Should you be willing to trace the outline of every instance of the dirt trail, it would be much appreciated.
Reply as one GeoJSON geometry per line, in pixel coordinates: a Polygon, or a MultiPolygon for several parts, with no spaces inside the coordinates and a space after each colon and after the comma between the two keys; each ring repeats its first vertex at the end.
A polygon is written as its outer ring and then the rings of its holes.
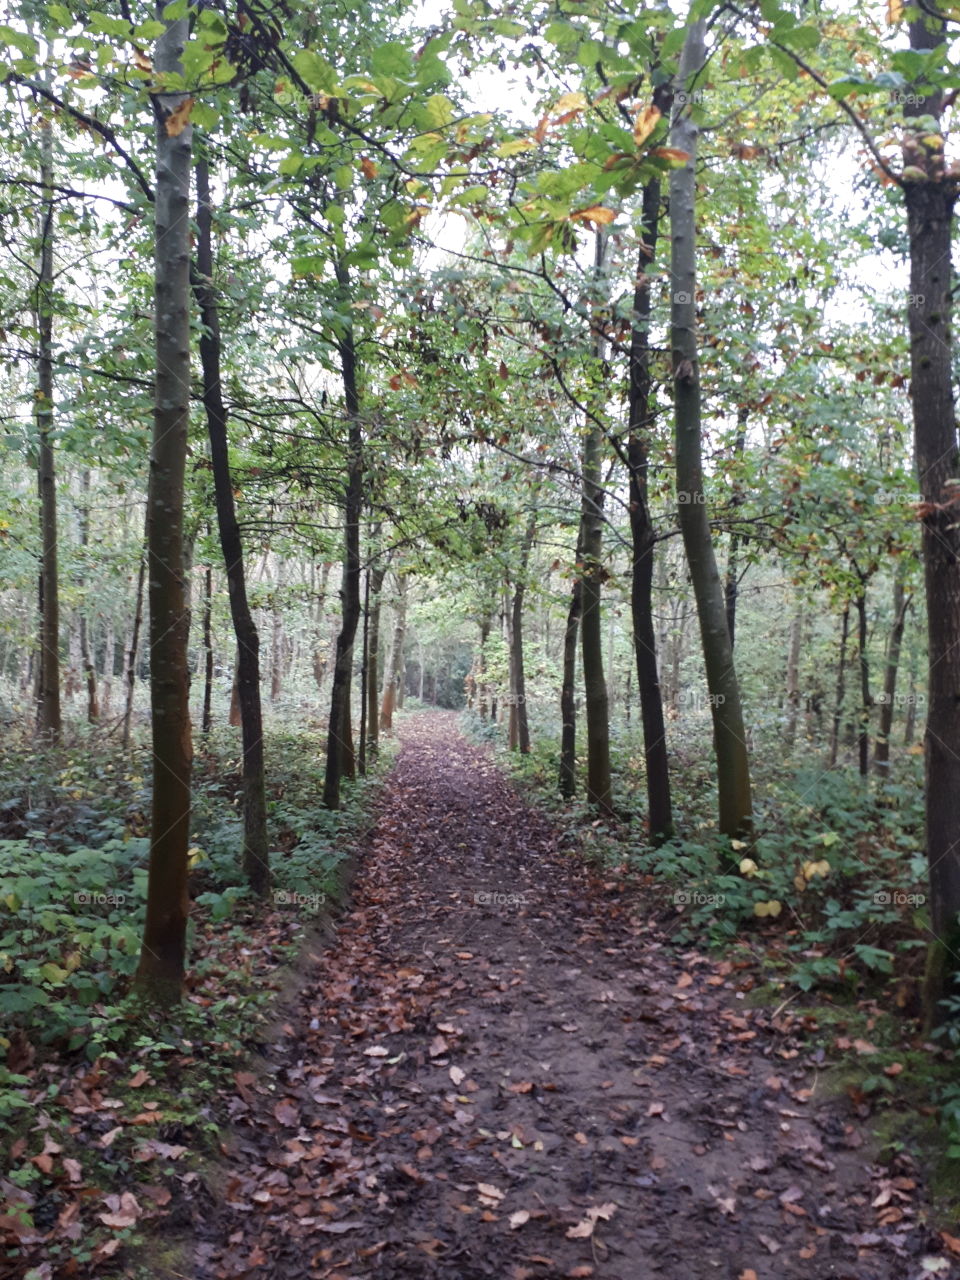
{"type": "Polygon", "coordinates": [[[233,1142],[220,1201],[199,1227],[193,1276],[466,1280],[597,1276],[606,1280],[791,1279],[908,1280],[928,1274],[935,1239],[917,1220],[915,1175],[906,1161],[894,1170],[870,1167],[846,1101],[821,1100],[813,1054],[772,1025],[771,1011],[745,1008],[729,965],[667,947],[617,879],[598,877],[562,848],[547,819],[529,808],[482,750],[461,738],[453,715],[412,716],[401,726],[402,748],[336,939],[316,959],[263,1077],[239,1076],[233,1142]]]}

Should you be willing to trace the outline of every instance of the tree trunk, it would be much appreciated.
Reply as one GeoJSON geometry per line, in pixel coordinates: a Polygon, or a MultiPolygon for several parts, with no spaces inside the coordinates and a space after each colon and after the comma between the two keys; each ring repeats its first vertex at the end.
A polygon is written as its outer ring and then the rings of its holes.
{"type": "MultiPolygon", "coordinates": [[[[188,100],[185,93],[156,93],[152,100],[158,118],[155,203],[155,320],[156,354],[154,424],[149,477],[149,578],[153,776],[153,808],[145,927],[135,985],[142,998],[153,1004],[168,1005],[180,999],[184,973],[188,896],[187,890],[192,758],[187,650],[189,630],[183,563],[184,483],[190,408],[190,180],[192,149],[192,126],[168,128],[173,112],[188,100]]],[[[188,18],[168,20],[157,44],[154,66],[158,76],[168,72],[182,74],[181,55],[188,36],[188,18]]]]}
{"type": "Polygon", "coordinates": [[[643,729],[648,811],[648,828],[651,839],[657,843],[672,837],[674,830],[670,777],[653,608],[653,584],[656,542],[650,513],[648,484],[650,443],[655,427],[649,343],[651,308],[649,269],[655,258],[659,227],[661,192],[660,180],[651,180],[644,187],[639,251],[634,296],[629,371],[629,431],[626,450],[629,472],[629,504],[632,550],[631,579],[631,611],[635,659],[643,729]]]}
{"type": "Polygon", "coordinates": [[[803,609],[797,607],[791,622],[786,679],[786,720],[784,734],[784,744],[788,751],[794,747],[800,704],[800,689],[799,676],[803,623],[803,609]]]}
{"type": "Polygon", "coordinates": [[[402,675],[402,660],[406,626],[407,594],[408,580],[405,574],[397,574],[397,595],[394,607],[394,624],[392,638],[384,680],[379,722],[380,732],[392,733],[393,715],[397,705],[397,687],[402,675]]]}
{"type": "MultiPolygon", "coordinates": [[[[926,97],[919,93],[906,96],[904,162],[924,175],[922,179],[904,182],[910,256],[909,330],[911,349],[911,398],[914,426],[914,449],[919,477],[921,532],[927,615],[929,676],[925,750],[926,842],[929,867],[931,928],[935,939],[929,952],[924,1001],[928,1026],[942,1020],[941,998],[952,991],[954,975],[960,970],[960,717],[960,539],[957,430],[952,390],[952,274],[951,247],[956,181],[945,176],[943,138],[930,139],[929,116],[940,122],[944,107],[943,92],[938,89],[926,97]]],[[[945,29],[937,0],[928,6],[908,10],[911,49],[924,53],[945,43],[945,29]]]]}
{"type": "Polygon", "coordinates": [[[208,565],[205,570],[204,581],[203,632],[203,647],[205,660],[201,730],[205,737],[209,735],[212,725],[212,694],[214,661],[211,622],[212,598],[212,568],[208,565]]]}
{"type": "Polygon", "coordinates": [[[382,608],[382,593],[387,567],[386,563],[371,568],[368,652],[368,668],[366,694],[367,707],[366,724],[368,739],[368,753],[371,761],[376,758],[379,748],[379,670],[380,624],[382,608]]]}
{"type": "Polygon", "coordinates": [[[884,673],[884,685],[880,709],[878,730],[874,751],[874,768],[882,777],[889,773],[889,750],[893,722],[899,664],[907,613],[911,603],[911,596],[906,594],[903,573],[898,571],[893,582],[893,621],[888,641],[884,673]]]}
{"type": "Polygon", "coordinates": [[[41,549],[39,559],[40,582],[39,653],[37,692],[37,730],[54,743],[60,740],[62,728],[60,697],[58,539],[55,458],[52,438],[53,422],[53,302],[54,268],[53,252],[54,218],[52,129],[45,113],[40,128],[40,178],[42,190],[39,235],[40,243],[35,308],[38,353],[35,410],[38,439],[38,485],[41,549]]]}
{"type": "Polygon", "coordinates": [[[575,554],[574,573],[563,639],[562,662],[562,681],[560,705],[561,713],[561,743],[558,788],[562,797],[569,800],[576,792],[576,664],[577,646],[582,608],[582,569],[579,537],[575,554]]]}
{"type": "Polygon", "coordinates": [[[677,83],[684,91],[675,104],[670,146],[690,155],[687,163],[671,172],[670,187],[672,249],[671,276],[673,288],[671,323],[676,431],[676,478],[680,525],[697,607],[714,729],[720,832],[733,838],[750,830],[752,818],[751,789],[748,756],[739,689],[727,621],[723,588],[717,566],[703,488],[700,385],[696,328],[696,264],[695,171],[699,129],[691,113],[694,85],[705,61],[705,19],[697,18],[688,26],[677,83]]]}
{"type": "Polygon", "coordinates": [[[510,635],[509,639],[511,698],[509,711],[510,719],[510,748],[519,750],[519,754],[530,754],[529,722],[526,703],[523,634],[523,610],[528,566],[536,527],[536,516],[535,511],[528,521],[521,550],[519,571],[513,594],[510,613],[510,635]]]}
{"type": "Polygon", "coordinates": [[[275,703],[280,697],[282,686],[283,626],[281,600],[283,581],[283,561],[278,559],[275,579],[271,596],[272,621],[270,651],[270,700],[275,703]]]}
{"type": "MultiPolygon", "coordinates": [[[[97,723],[100,717],[100,710],[97,692],[97,677],[96,668],[91,656],[87,615],[87,600],[82,599],[79,617],[79,635],[80,657],[87,693],[87,723],[97,723]]],[[[82,556],[81,585],[85,585],[86,573],[86,550],[89,544],[89,510],[90,474],[89,469],[84,469],[81,479],[81,500],[78,511],[78,533],[82,556]]]]}
{"type": "MultiPolygon", "coordinates": [[[[735,647],[736,618],[739,589],[739,560],[740,536],[734,531],[730,536],[728,558],[724,583],[725,608],[731,647],[735,647]]],[[[733,454],[737,460],[741,459],[744,451],[748,410],[742,405],[738,411],[738,427],[733,454]]],[[[731,506],[734,510],[743,504],[744,496],[740,488],[739,482],[735,480],[734,492],[731,501],[731,506]]]]}
{"type": "Polygon", "coordinates": [[[144,591],[147,558],[149,554],[149,502],[145,522],[144,543],[139,562],[135,600],[135,608],[130,645],[127,655],[124,679],[125,689],[125,704],[121,744],[124,751],[129,750],[141,631],[142,627],[144,591]]]}
{"type": "Polygon", "coordinates": [[[865,587],[856,598],[856,605],[858,621],[858,663],[861,698],[858,735],[858,759],[860,776],[866,778],[869,774],[869,750],[870,712],[873,702],[869,686],[869,670],[867,650],[868,628],[865,587]]]}
{"type": "Polygon", "coordinates": [[[845,678],[846,652],[849,630],[849,605],[845,605],[842,616],[840,645],[838,658],[834,710],[832,722],[829,768],[835,768],[837,763],[842,713],[845,694],[845,678]]]}
{"type": "MultiPolygon", "coordinates": [[[[582,580],[582,611],[580,627],[581,653],[583,668],[587,750],[587,801],[606,814],[613,812],[609,751],[609,720],[607,688],[603,665],[602,642],[603,520],[602,513],[604,494],[601,478],[603,434],[601,425],[592,414],[586,423],[581,456],[582,486],[581,514],[582,580]]],[[[595,234],[594,278],[598,288],[603,267],[604,237],[599,228],[595,234]]],[[[602,344],[598,336],[594,342],[594,357],[602,361],[602,344]]]]}
{"type": "MultiPolygon", "coordinates": [[[[350,694],[354,643],[360,617],[360,523],[363,494],[362,432],[353,328],[348,327],[338,343],[348,424],[347,477],[344,502],[344,557],[341,628],[337,640],[332,687],[323,803],[327,809],[339,809],[341,779],[353,753],[350,725],[350,694]]],[[[335,269],[343,303],[349,302],[350,286],[347,267],[339,260],[335,269]]]]}
{"type": "MultiPolygon", "coordinates": [[[[270,885],[259,651],[259,634],[248,600],[241,533],[237,519],[228,448],[227,415],[222,396],[219,307],[213,280],[212,212],[208,163],[205,157],[196,164],[198,238],[194,290],[203,327],[200,343],[204,401],[214,485],[219,538],[224,561],[232,620],[237,643],[234,689],[239,709],[243,754],[242,770],[244,827],[243,870],[254,894],[263,896],[270,885]]],[[[230,723],[236,724],[231,704],[230,723]]]]}
{"type": "Polygon", "coordinates": [[[917,678],[919,661],[916,648],[912,646],[910,658],[907,703],[907,713],[904,728],[903,744],[905,748],[909,748],[913,745],[916,733],[917,711],[917,678]]]}

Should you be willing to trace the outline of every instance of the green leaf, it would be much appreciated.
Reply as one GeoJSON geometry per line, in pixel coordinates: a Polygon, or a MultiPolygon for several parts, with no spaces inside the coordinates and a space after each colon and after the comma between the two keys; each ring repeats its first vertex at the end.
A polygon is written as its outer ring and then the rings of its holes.
{"type": "Polygon", "coordinates": [[[36,40],[26,33],[16,30],[8,25],[0,24],[0,41],[17,48],[25,57],[34,58],[38,52],[38,46],[36,40]]]}
{"type": "Polygon", "coordinates": [[[311,91],[336,96],[338,89],[338,83],[336,71],[328,61],[313,50],[300,50],[293,58],[293,66],[311,91]]]}
{"type": "Polygon", "coordinates": [[[409,79],[413,77],[413,64],[410,52],[404,44],[396,41],[391,41],[377,47],[374,51],[371,58],[371,68],[374,76],[388,76],[403,79],[409,79]]]}

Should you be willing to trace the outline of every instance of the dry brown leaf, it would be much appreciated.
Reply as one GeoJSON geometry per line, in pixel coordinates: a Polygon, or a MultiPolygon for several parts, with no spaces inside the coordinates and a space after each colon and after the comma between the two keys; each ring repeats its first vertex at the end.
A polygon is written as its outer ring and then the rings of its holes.
{"type": "Polygon", "coordinates": [[[167,118],[165,124],[166,134],[171,137],[178,137],[183,133],[189,123],[191,111],[195,100],[191,97],[187,97],[180,102],[167,118]]]}

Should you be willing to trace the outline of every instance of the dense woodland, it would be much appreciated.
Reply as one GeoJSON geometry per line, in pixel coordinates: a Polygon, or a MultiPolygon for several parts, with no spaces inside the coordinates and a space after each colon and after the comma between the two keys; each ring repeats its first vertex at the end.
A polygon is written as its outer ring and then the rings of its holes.
{"type": "MultiPolygon", "coordinates": [[[[156,10],[123,0],[98,9],[26,0],[7,11],[0,144],[0,852],[0,999],[7,1113],[27,1104],[33,1067],[110,1050],[115,1010],[152,1007],[154,1026],[177,1028],[220,963],[237,998],[246,980],[233,922],[330,891],[366,786],[393,757],[395,719],[418,707],[461,711],[467,732],[507,754],[517,778],[595,858],[630,869],[684,937],[749,951],[784,990],[879,998],[942,1047],[954,1044],[960,999],[960,471],[954,401],[952,241],[960,162],[954,139],[959,11],[943,3],[711,2],[630,8],[608,0],[456,0],[449,6],[174,0],[156,10]]],[[[960,1088],[936,1094],[945,1128],[960,1127],[960,1088]]]]}

